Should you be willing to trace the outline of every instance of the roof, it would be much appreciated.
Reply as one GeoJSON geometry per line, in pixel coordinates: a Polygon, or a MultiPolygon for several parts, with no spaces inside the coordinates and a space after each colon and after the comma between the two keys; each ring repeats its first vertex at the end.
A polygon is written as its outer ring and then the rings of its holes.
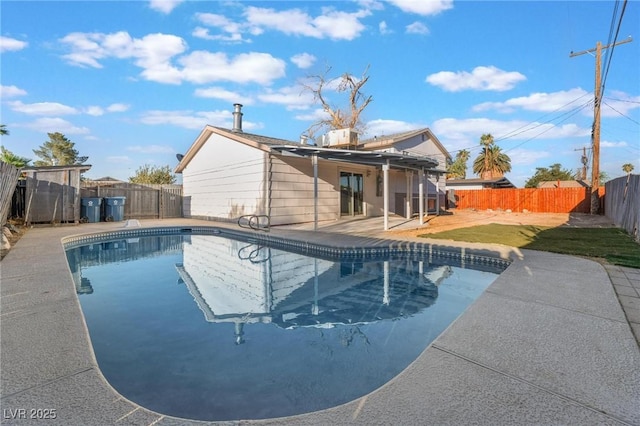
{"type": "Polygon", "coordinates": [[[323,159],[369,165],[380,165],[387,164],[395,168],[419,170],[423,168],[433,172],[445,173],[447,172],[434,169],[438,166],[438,161],[428,157],[402,154],[370,151],[348,150],[324,148],[315,146],[303,145],[287,145],[271,146],[272,150],[285,154],[307,157],[315,155],[323,159]]]}
{"type": "Polygon", "coordinates": [[[556,180],[552,181],[542,181],[538,183],[537,188],[583,188],[590,187],[590,184],[582,180],[556,180]]]}
{"type": "Polygon", "coordinates": [[[267,152],[276,152],[281,155],[290,155],[306,157],[310,157],[315,154],[320,158],[327,160],[340,161],[359,164],[377,165],[388,164],[393,168],[412,169],[419,170],[423,168],[435,173],[445,173],[445,171],[435,169],[438,164],[437,160],[429,157],[392,153],[387,153],[349,149],[340,149],[324,148],[312,145],[304,145],[299,142],[242,132],[234,132],[228,129],[207,125],[175,168],[175,172],[180,174],[212,134],[218,134],[239,142],[267,152]]]}
{"type": "Polygon", "coordinates": [[[429,128],[422,128],[418,129],[386,135],[376,136],[372,138],[360,141],[359,145],[365,150],[372,150],[381,149],[392,146],[397,143],[414,137],[421,134],[426,133],[440,151],[444,153],[447,158],[452,159],[451,155],[429,128]]]}
{"type": "Polygon", "coordinates": [[[79,169],[81,173],[90,170],[92,166],[84,164],[77,164],[75,165],[48,166],[30,166],[21,168],[21,171],[53,171],[74,170],[79,169]]]}
{"type": "Polygon", "coordinates": [[[447,179],[446,183],[448,187],[452,187],[466,185],[482,185],[489,188],[517,188],[505,177],[498,177],[500,178],[488,179],[473,178],[471,179],[447,179]]]}

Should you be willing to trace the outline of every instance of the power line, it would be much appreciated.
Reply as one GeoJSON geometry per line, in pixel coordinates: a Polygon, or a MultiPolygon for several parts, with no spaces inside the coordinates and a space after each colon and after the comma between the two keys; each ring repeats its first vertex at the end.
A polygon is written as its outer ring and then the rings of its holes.
{"type": "Polygon", "coordinates": [[[607,105],[607,106],[620,115],[626,118],[635,123],[640,125],[640,122],[637,121],[628,116],[621,112],[616,109],[607,103],[603,101],[603,104],[607,105]]]}
{"type": "MultiPolygon", "coordinates": [[[[602,83],[601,97],[604,93],[605,87],[608,74],[612,59],[620,29],[622,21],[625,11],[627,3],[627,0],[624,0],[623,6],[620,15],[618,22],[614,39],[612,43],[610,43],[611,47],[611,52],[607,51],[607,54],[605,60],[606,62],[608,58],[608,60],[605,72],[602,83]]],[[[616,10],[617,8],[617,1],[616,3],[616,10]]]]}

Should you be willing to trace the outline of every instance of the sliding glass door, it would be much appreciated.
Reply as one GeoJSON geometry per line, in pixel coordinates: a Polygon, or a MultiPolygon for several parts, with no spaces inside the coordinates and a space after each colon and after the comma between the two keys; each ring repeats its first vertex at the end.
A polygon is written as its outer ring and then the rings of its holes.
{"type": "Polygon", "coordinates": [[[340,172],[340,201],[341,215],[345,216],[362,215],[363,213],[363,175],[347,172],[340,172]]]}

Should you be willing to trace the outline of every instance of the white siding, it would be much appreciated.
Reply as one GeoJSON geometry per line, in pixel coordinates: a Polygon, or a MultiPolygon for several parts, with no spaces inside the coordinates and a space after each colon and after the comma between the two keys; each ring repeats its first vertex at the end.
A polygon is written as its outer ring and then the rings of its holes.
{"type": "Polygon", "coordinates": [[[224,238],[192,235],[190,243],[184,243],[183,267],[196,286],[203,299],[207,304],[211,314],[218,316],[241,316],[248,313],[257,314],[268,314],[279,305],[285,304],[291,293],[308,283],[312,283],[316,273],[316,263],[318,276],[333,268],[334,262],[319,259],[315,262],[310,258],[297,254],[224,238]],[[256,256],[251,259],[246,258],[255,250],[256,256]]]}
{"type": "Polygon", "coordinates": [[[266,203],[265,170],[266,166],[265,153],[258,149],[244,145],[213,133],[183,171],[184,205],[185,217],[200,217],[224,219],[234,219],[242,215],[266,213],[266,203]]]}

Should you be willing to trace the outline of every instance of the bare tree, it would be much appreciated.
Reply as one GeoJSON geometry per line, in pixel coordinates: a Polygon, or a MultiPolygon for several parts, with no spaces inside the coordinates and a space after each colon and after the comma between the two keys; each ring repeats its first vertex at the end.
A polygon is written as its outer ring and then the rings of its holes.
{"type": "Polygon", "coordinates": [[[303,88],[313,94],[315,101],[320,103],[328,117],[312,124],[307,130],[307,133],[312,139],[317,132],[344,128],[351,128],[358,132],[364,132],[365,126],[361,119],[361,114],[374,97],[365,95],[362,91],[363,86],[368,82],[368,65],[360,78],[346,72],[336,80],[327,78],[332,67],[328,67],[323,74],[309,76],[306,82],[302,83],[303,88]],[[348,93],[348,106],[338,106],[331,104],[325,92],[332,89],[339,93],[348,93]]]}

